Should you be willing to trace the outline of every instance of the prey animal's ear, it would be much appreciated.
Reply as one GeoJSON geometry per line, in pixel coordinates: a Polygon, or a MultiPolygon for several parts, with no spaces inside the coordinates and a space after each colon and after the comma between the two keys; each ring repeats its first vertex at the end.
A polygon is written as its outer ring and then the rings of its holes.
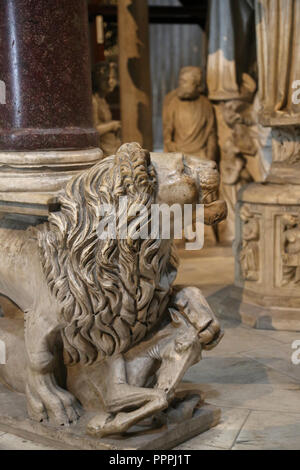
{"type": "Polygon", "coordinates": [[[174,308],[171,307],[168,309],[173,322],[176,326],[180,326],[184,325],[188,326],[189,324],[183,315],[179,311],[174,308]]]}

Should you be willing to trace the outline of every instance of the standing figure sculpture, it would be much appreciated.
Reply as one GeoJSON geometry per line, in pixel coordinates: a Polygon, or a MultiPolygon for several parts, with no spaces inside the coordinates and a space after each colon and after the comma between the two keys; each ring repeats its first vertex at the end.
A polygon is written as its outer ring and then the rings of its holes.
{"type": "Polygon", "coordinates": [[[186,154],[197,156],[204,159],[212,160],[216,160],[217,152],[217,136],[215,116],[213,106],[204,94],[203,76],[201,68],[192,66],[181,68],[179,77],[178,88],[169,93],[166,97],[164,103],[163,114],[164,148],[165,152],[182,152],[186,154]]]}
{"type": "Polygon", "coordinates": [[[113,120],[111,111],[105,97],[110,93],[113,92],[117,85],[117,77],[116,64],[111,62],[98,64],[93,71],[93,116],[94,126],[98,131],[100,136],[99,145],[106,157],[115,153],[121,144],[120,132],[121,130],[121,125],[120,121],[113,120]]]}
{"type": "Polygon", "coordinates": [[[281,285],[285,286],[291,283],[299,284],[300,280],[300,232],[299,221],[298,216],[288,213],[283,215],[282,220],[283,227],[282,242],[282,281],[281,285]]]}
{"type": "Polygon", "coordinates": [[[259,254],[259,250],[260,228],[259,221],[251,211],[247,205],[244,205],[240,212],[240,216],[243,223],[243,229],[242,234],[243,238],[242,245],[239,258],[240,260],[242,275],[244,280],[253,281],[257,281],[259,278],[259,265],[260,261],[259,254]]]}

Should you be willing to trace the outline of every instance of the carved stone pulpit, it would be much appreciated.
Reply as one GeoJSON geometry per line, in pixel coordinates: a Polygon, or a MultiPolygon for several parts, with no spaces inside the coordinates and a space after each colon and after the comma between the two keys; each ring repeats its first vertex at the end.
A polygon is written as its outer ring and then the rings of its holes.
{"type": "Polygon", "coordinates": [[[237,210],[236,246],[236,285],[243,289],[240,313],[245,322],[255,327],[300,330],[300,298],[299,281],[300,249],[300,105],[293,101],[294,81],[300,77],[299,57],[300,53],[300,43],[297,37],[300,25],[300,3],[296,0],[280,0],[273,2],[266,0],[260,0],[255,3],[257,34],[259,79],[260,115],[261,124],[272,127],[272,163],[266,184],[251,184],[239,194],[237,210]]]}

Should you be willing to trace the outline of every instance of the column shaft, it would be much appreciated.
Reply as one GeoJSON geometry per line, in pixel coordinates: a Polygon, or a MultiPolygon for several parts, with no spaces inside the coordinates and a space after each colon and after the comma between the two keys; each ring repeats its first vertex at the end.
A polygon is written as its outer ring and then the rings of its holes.
{"type": "Polygon", "coordinates": [[[92,125],[90,63],[89,58],[87,8],[85,0],[5,0],[0,3],[0,79],[4,82],[6,90],[6,104],[0,104],[0,150],[14,151],[56,149],[81,149],[97,146],[97,134],[92,125]]]}

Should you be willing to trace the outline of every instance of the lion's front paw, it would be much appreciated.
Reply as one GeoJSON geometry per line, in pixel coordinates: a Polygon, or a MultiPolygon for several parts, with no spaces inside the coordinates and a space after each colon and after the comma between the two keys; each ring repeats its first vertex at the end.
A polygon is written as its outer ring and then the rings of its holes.
{"type": "Polygon", "coordinates": [[[82,412],[81,406],[75,398],[75,397],[65,390],[62,389],[57,385],[53,374],[41,374],[33,372],[29,374],[29,378],[26,388],[27,405],[29,416],[33,419],[40,422],[47,421],[57,425],[68,425],[77,422],[82,412]]]}

